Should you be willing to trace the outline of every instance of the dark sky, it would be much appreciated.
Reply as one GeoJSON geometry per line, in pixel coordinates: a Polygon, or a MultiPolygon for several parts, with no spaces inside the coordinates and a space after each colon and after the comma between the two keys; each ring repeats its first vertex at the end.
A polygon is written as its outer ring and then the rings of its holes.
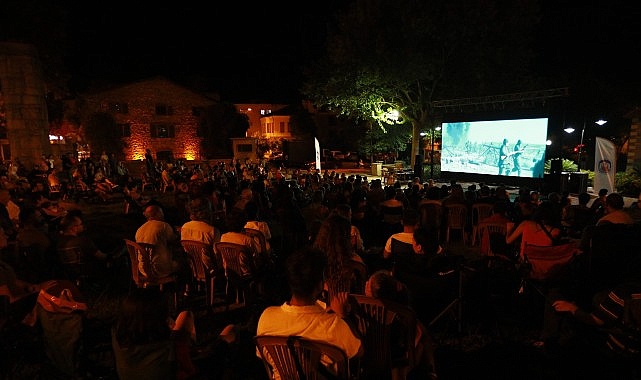
{"type": "Polygon", "coordinates": [[[73,42],[72,61],[77,85],[82,86],[96,80],[119,81],[159,75],[164,75],[177,80],[196,84],[201,88],[218,90],[225,99],[240,100],[276,98],[286,100],[295,98],[300,80],[301,64],[322,45],[326,22],[332,2],[310,1],[297,10],[274,1],[266,9],[254,8],[243,2],[228,5],[216,11],[207,11],[197,8],[178,7],[175,3],[150,9],[128,9],[126,13],[121,9],[108,9],[97,12],[80,8],[74,10],[71,17],[73,42]]]}
{"type": "MultiPolygon", "coordinates": [[[[242,2],[189,6],[174,2],[164,5],[160,3],[126,2],[115,0],[108,3],[80,2],[70,8],[67,17],[69,48],[66,60],[73,77],[72,86],[81,91],[93,86],[122,83],[162,75],[199,89],[217,91],[226,101],[285,101],[296,100],[301,81],[301,67],[318,52],[324,41],[326,24],[334,10],[345,6],[346,0],[308,0],[300,2],[272,2],[266,5],[242,2]]],[[[571,6],[557,0],[541,0],[543,15],[537,50],[539,54],[538,68],[543,75],[557,74],[566,77],[553,87],[569,87],[572,94],[589,108],[600,106],[611,108],[616,104],[641,104],[641,83],[637,56],[641,56],[641,14],[638,2],[621,0],[590,0],[571,6]]],[[[46,41],[48,31],[38,31],[41,25],[55,24],[61,18],[48,8],[70,3],[44,0],[3,0],[0,4],[0,40],[12,33],[29,32],[46,41]],[[23,12],[23,17],[11,17],[12,12],[23,12]]]]}

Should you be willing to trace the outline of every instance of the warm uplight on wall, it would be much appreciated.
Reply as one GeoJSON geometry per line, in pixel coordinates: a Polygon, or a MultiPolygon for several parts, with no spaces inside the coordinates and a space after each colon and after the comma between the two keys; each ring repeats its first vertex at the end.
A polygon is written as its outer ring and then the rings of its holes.
{"type": "Polygon", "coordinates": [[[185,145],[184,156],[186,160],[195,160],[196,158],[197,152],[196,154],[197,148],[195,145],[196,144],[190,144],[186,146],[185,145]]]}

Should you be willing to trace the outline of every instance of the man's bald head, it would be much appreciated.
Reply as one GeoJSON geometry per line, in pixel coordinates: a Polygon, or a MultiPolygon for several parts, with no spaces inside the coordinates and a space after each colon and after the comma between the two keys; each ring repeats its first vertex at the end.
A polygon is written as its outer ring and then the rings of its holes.
{"type": "Polygon", "coordinates": [[[160,220],[160,221],[164,220],[164,213],[161,207],[157,205],[151,205],[146,208],[144,212],[144,216],[149,220],[160,220]]]}

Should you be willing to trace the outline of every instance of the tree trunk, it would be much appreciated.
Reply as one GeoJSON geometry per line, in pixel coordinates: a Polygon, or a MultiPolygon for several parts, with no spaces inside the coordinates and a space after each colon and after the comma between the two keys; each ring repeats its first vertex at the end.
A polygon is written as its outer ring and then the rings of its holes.
{"type": "Polygon", "coordinates": [[[412,139],[411,156],[410,154],[411,160],[411,167],[414,167],[417,155],[422,153],[423,152],[419,152],[421,139],[420,141],[420,126],[416,122],[412,124],[412,139]]]}

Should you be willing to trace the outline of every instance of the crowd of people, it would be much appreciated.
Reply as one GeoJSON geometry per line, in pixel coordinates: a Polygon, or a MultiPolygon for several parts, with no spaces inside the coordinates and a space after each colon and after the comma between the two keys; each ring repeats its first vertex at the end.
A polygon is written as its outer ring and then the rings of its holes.
{"type": "MultiPolygon", "coordinates": [[[[506,255],[517,264],[526,244],[554,246],[558,237],[574,238],[580,252],[589,252],[594,229],[602,225],[640,225],[633,211],[639,204],[625,209],[621,194],[601,192],[589,207],[590,194],[579,194],[579,205],[572,204],[569,194],[549,193],[544,196],[534,189],[522,188],[513,200],[505,186],[492,187],[483,183],[469,185],[467,189],[455,181],[440,186],[431,181],[423,183],[419,178],[404,184],[383,185],[380,179],[369,180],[365,175],[338,173],[332,171],[288,170],[240,160],[215,164],[155,161],[150,153],[140,178],[131,177],[105,154],[107,170],[98,169],[104,177],[90,184],[95,190],[103,179],[123,190],[127,214],[141,217],[135,230],[127,238],[154,246],[150,268],[139,268],[148,277],[176,275],[180,289],[190,290],[191,268],[179,241],[196,240],[215,248],[216,242],[231,242],[246,246],[247,257],[240,258],[242,277],[252,284],[250,328],[253,334],[294,335],[325,341],[341,347],[350,359],[366,355],[363,337],[368,331],[359,325],[359,309],[349,295],[357,291],[414,310],[418,317],[415,367],[391,372],[421,378],[436,377],[435,347],[427,325],[435,310],[435,297],[453,293],[450,282],[440,283],[437,278],[470,258],[450,247],[443,234],[447,224],[447,213],[437,216],[443,223],[427,225],[420,207],[432,203],[444,207],[460,203],[468,209],[469,222],[462,234],[471,234],[474,217],[471,206],[479,202],[493,205],[492,220],[504,221],[510,227],[505,236],[506,255]],[[146,180],[158,184],[154,191],[162,191],[161,182],[171,181],[172,204],[162,204],[141,187],[146,180]],[[259,230],[263,239],[255,239],[245,229],[259,230]],[[365,268],[364,280],[354,269],[357,265],[365,268]]],[[[43,282],[54,280],[69,280],[83,292],[87,283],[102,285],[113,276],[129,277],[124,246],[105,253],[86,237],[82,210],[72,202],[58,214],[49,209],[53,203],[47,176],[56,172],[55,166],[44,170],[46,175],[5,177],[0,194],[0,221],[3,249],[1,285],[12,304],[27,296],[35,304],[43,282]],[[77,253],[89,265],[81,267],[70,265],[69,252],[77,253]]],[[[156,299],[133,292],[125,299],[113,331],[113,347],[120,378],[134,378],[171,368],[179,379],[186,373],[207,378],[207,369],[186,361],[178,368],[169,366],[166,350],[183,353],[195,333],[189,313],[169,316],[156,299]]],[[[551,307],[545,310],[548,319],[563,313],[577,314],[588,294],[572,299],[549,293],[551,307]]],[[[636,261],[617,263],[626,280],[639,281],[636,261]]],[[[230,324],[220,334],[216,347],[234,344],[236,327],[230,324]]],[[[622,318],[595,313],[592,318],[594,325],[617,324],[622,318]]],[[[223,263],[214,256],[205,259],[211,271],[220,271],[223,263]]],[[[113,187],[99,191],[108,195],[114,191],[113,187]]]]}

